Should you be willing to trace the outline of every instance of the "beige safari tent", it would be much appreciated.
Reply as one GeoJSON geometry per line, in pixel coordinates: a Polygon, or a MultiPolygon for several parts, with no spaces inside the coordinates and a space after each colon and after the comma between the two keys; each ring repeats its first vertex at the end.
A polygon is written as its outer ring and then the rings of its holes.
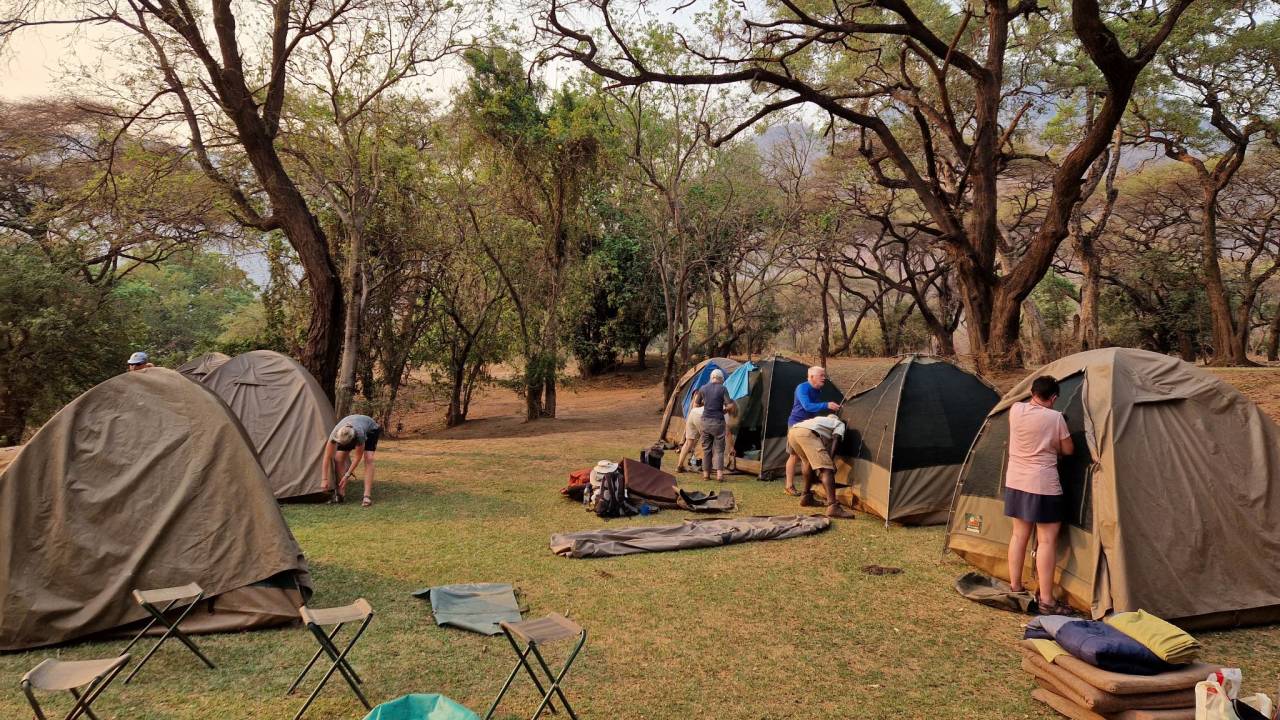
{"type": "Polygon", "coordinates": [[[168,369],[156,368],[118,375],[81,395],[44,424],[0,476],[0,651],[20,650],[107,633],[122,633],[147,615],[131,596],[133,589],[155,589],[198,583],[210,598],[184,620],[183,629],[190,632],[239,630],[294,622],[310,585],[306,563],[275,502],[246,435],[228,408],[208,389],[168,369]]]}
{"type": "Polygon", "coordinates": [[[946,360],[931,356],[909,355],[893,365],[879,384],[845,400],[839,414],[848,429],[836,455],[837,498],[844,504],[866,510],[886,520],[911,525],[935,525],[947,522],[957,474],[988,414],[1000,396],[987,382],[946,360]]]}
{"type": "Polygon", "coordinates": [[[226,362],[205,376],[203,382],[223,399],[235,413],[251,439],[277,500],[318,501],[327,496],[319,490],[322,480],[322,457],[325,443],[336,422],[332,405],[318,383],[301,364],[289,357],[273,351],[259,350],[242,354],[226,362]]]}
{"type": "Polygon", "coordinates": [[[1008,408],[1029,397],[1033,377],[1047,374],[1059,379],[1062,391],[1055,407],[1064,412],[1078,452],[1058,465],[1069,510],[1058,559],[1061,587],[1069,604],[1097,618],[1114,611],[1145,610],[1189,628],[1215,628],[1280,620],[1280,429],[1259,408],[1226,383],[1178,359],[1145,351],[1111,348],[1075,354],[1042,368],[1008,393],[992,411],[960,475],[947,532],[947,547],[978,569],[1007,581],[1006,553],[1010,527],[1002,502],[1009,430],[1008,408]]]}
{"type": "Polygon", "coordinates": [[[201,381],[211,372],[229,360],[229,356],[220,352],[211,352],[193,358],[176,368],[177,372],[194,380],[201,381]]]}

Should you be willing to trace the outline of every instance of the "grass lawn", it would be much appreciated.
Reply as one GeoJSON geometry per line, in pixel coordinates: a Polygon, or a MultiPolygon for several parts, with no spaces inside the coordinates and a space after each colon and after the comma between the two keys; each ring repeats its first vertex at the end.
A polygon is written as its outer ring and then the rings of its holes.
{"type": "MultiPolygon", "coordinates": [[[[605,458],[632,456],[655,437],[657,394],[648,377],[562,394],[562,419],[525,425],[514,421],[515,400],[489,400],[474,413],[487,419],[421,439],[384,442],[379,451],[375,507],[285,506],[285,516],[308,557],[317,590],[313,605],[328,607],[366,596],[379,613],[352,658],[375,704],[411,692],[441,692],[483,713],[514,661],[505,640],[435,627],[427,604],[409,595],[418,587],[459,582],[511,582],[528,617],[559,611],[587,626],[591,637],[565,687],[581,716],[589,718],[1054,718],[1028,698],[1033,684],[1017,667],[1021,617],[971,604],[950,588],[965,566],[953,557],[941,557],[942,529],[888,528],[866,515],[809,538],[602,560],[568,560],[551,555],[547,542],[553,532],[602,527],[605,523],[557,494],[567,472],[605,458]],[[859,570],[870,563],[905,568],[901,575],[869,576],[859,570]]],[[[99,705],[101,718],[291,718],[306,694],[286,698],[283,692],[316,646],[304,629],[290,628],[198,639],[219,669],[207,670],[177,643],[167,646],[130,687],[117,683],[99,705]]],[[[1210,659],[1244,668],[1246,689],[1275,692],[1280,673],[1280,627],[1199,635],[1210,659]]],[[[0,657],[0,719],[30,717],[17,683],[22,673],[46,655],[72,659],[109,655],[122,644],[87,644],[0,657]]],[[[794,514],[799,508],[773,484],[739,477],[729,484],[739,498],[740,514],[794,514]]],[[[339,679],[333,680],[307,717],[359,719],[365,712],[339,679]]],[[[522,679],[505,702],[500,718],[528,717],[537,701],[529,683],[522,679]]],[[[686,514],[669,510],[653,518],[611,521],[612,525],[678,522],[686,514]]],[[[1220,548],[1224,561],[1248,548],[1220,548]]]]}

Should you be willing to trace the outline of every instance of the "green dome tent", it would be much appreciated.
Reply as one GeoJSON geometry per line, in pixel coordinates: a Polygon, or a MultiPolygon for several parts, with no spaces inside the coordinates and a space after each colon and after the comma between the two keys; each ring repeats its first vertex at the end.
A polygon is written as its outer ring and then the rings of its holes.
{"type": "Polygon", "coordinates": [[[1143,609],[1187,628],[1212,628],[1280,621],[1280,428],[1255,405],[1228,384],[1176,358],[1139,350],[1111,348],[1078,353],[1043,367],[1009,392],[991,412],[959,477],[947,531],[947,548],[984,573],[1007,580],[1007,549],[1011,528],[1002,504],[1009,432],[1008,411],[1013,403],[1028,399],[1033,378],[1047,374],[1058,379],[1062,390],[1055,408],[1065,413],[1077,453],[1058,464],[1069,514],[1059,546],[1059,587],[1070,605],[1098,619],[1109,613],[1143,609]]]}
{"type": "Polygon", "coordinates": [[[947,361],[936,357],[910,355],[893,365],[879,384],[845,400],[839,415],[849,428],[838,450],[836,480],[841,487],[836,494],[844,504],[866,510],[888,521],[917,525],[943,524],[947,519],[958,471],[992,407],[999,401],[999,394],[982,379],[947,361]]]}
{"type": "Polygon", "coordinates": [[[333,406],[318,383],[301,364],[289,357],[274,351],[258,350],[242,354],[222,364],[203,379],[203,383],[220,396],[234,412],[250,437],[277,499],[297,501],[322,501],[329,496],[321,491],[324,446],[336,423],[333,406]]]}
{"type": "Polygon", "coordinates": [[[306,562],[275,501],[247,436],[227,406],[205,387],[165,368],[120,374],[92,388],[60,410],[32,438],[0,476],[0,651],[22,650],[103,634],[128,634],[130,627],[148,616],[131,595],[133,589],[157,589],[197,583],[206,591],[208,608],[190,614],[182,625],[185,632],[233,631],[297,622],[297,610],[311,590],[306,562]]]}

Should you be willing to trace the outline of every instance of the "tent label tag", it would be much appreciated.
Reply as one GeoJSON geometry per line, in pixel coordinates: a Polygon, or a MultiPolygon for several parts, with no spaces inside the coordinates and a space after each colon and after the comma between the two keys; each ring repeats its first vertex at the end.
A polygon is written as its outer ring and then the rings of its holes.
{"type": "Polygon", "coordinates": [[[965,532],[979,534],[982,532],[983,518],[981,515],[966,513],[965,517],[964,526],[965,532]]]}

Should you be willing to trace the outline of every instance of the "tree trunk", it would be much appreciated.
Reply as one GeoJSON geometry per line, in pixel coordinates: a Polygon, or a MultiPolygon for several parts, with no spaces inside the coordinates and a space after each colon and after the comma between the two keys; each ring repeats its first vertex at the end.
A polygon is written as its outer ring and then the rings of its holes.
{"type": "Polygon", "coordinates": [[[652,338],[645,337],[637,342],[637,366],[639,370],[647,370],[647,350],[652,338]]]}
{"type": "Polygon", "coordinates": [[[24,436],[28,415],[34,401],[34,393],[16,389],[12,383],[6,382],[3,389],[0,393],[0,447],[9,447],[21,444],[24,436]]]}
{"type": "Polygon", "coordinates": [[[1026,340],[1023,347],[1027,349],[1027,356],[1025,360],[1032,365],[1037,367],[1048,363],[1051,358],[1051,352],[1046,339],[1048,330],[1039,311],[1037,306],[1033,300],[1027,299],[1023,304],[1023,322],[1025,330],[1026,340]]]}
{"type": "Polygon", "coordinates": [[[463,409],[463,391],[465,372],[465,355],[462,363],[455,361],[450,369],[451,381],[450,399],[446,414],[446,427],[455,427],[465,422],[465,413],[463,409]]]}
{"type": "Polygon", "coordinates": [[[352,226],[348,233],[348,254],[345,280],[347,287],[342,353],[335,396],[335,413],[340,418],[350,414],[356,384],[356,360],[360,350],[359,335],[364,292],[363,272],[364,238],[359,218],[350,218],[352,226]]]}
{"type": "Polygon", "coordinates": [[[323,230],[281,161],[264,121],[258,113],[258,102],[242,86],[227,88],[223,94],[224,108],[234,123],[247,158],[261,184],[281,229],[298,256],[308,288],[311,312],[306,342],[299,360],[316,378],[330,399],[334,399],[342,337],[338,331],[345,323],[341,283],[323,230]]]}
{"type": "Polygon", "coordinates": [[[1203,192],[1201,230],[1201,256],[1202,278],[1210,308],[1213,354],[1209,364],[1216,366],[1244,365],[1246,359],[1241,349],[1236,346],[1236,336],[1227,288],[1222,278],[1216,232],[1217,206],[1218,191],[1206,183],[1203,192]]]}
{"type": "Polygon", "coordinates": [[[1077,247],[1082,273],[1080,296],[1079,328],[1077,334],[1077,344],[1080,351],[1101,348],[1099,307],[1101,262],[1092,240],[1085,238],[1077,238],[1077,247]]]}
{"type": "Polygon", "coordinates": [[[1278,303],[1270,326],[1266,356],[1268,361],[1274,362],[1280,359],[1280,303],[1278,303]]]}
{"type": "Polygon", "coordinates": [[[830,353],[830,340],[831,322],[829,304],[831,269],[827,265],[823,270],[820,295],[821,303],[821,317],[822,323],[819,344],[819,365],[823,367],[827,366],[830,353]]]}

